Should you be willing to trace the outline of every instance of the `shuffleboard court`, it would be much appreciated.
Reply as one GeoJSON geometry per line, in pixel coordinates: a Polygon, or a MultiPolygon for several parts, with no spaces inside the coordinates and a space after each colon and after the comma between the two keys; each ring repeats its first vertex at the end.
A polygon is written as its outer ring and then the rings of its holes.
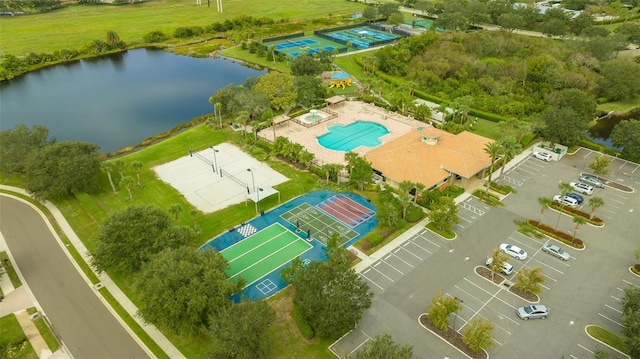
{"type": "Polygon", "coordinates": [[[227,271],[232,281],[236,282],[240,276],[245,280],[247,286],[269,273],[309,250],[312,246],[293,233],[288,230],[279,223],[276,223],[264,229],[226,249],[221,252],[223,256],[229,263],[227,271]]]}

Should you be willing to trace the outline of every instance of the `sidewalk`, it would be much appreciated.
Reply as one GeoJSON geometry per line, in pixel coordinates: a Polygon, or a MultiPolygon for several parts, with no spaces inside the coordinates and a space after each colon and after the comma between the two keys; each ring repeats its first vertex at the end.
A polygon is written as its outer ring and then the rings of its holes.
{"type": "MultiPolygon", "coordinates": [[[[14,315],[21,326],[24,333],[38,357],[42,359],[52,358],[52,353],[31,318],[26,309],[32,307],[37,307],[29,293],[28,289],[25,284],[15,289],[9,277],[5,272],[0,281],[0,287],[5,296],[0,303],[0,318],[9,315],[14,315]]],[[[4,251],[8,253],[13,267],[16,268],[1,235],[0,236],[0,251],[4,251]]],[[[56,353],[56,358],[62,359],[68,358],[61,347],[56,353]]],[[[4,267],[0,266],[0,270],[4,271],[4,267]]]]}
{"type": "MultiPolygon", "coordinates": [[[[88,285],[92,286],[96,291],[101,287],[106,288],[110,293],[130,315],[162,349],[170,358],[186,358],[155,326],[143,322],[137,315],[138,309],[112,280],[106,273],[96,274],[101,282],[94,286],[89,280],[70,254],[65,249],[65,252],[78,271],[86,280],[88,285]]],[[[90,258],[87,249],[61,213],[58,208],[50,202],[43,203],[54,217],[57,223],[86,263],[90,264],[90,258]]],[[[147,353],[150,357],[155,358],[155,356],[135,334],[106,301],[103,296],[97,293],[98,297],[102,300],[107,308],[111,311],[114,316],[147,353]]],[[[23,189],[4,185],[0,185],[2,189],[26,195],[28,195],[23,189]]],[[[61,248],[65,246],[60,242],[61,248]]],[[[56,232],[51,228],[52,232],[56,232]]]]}

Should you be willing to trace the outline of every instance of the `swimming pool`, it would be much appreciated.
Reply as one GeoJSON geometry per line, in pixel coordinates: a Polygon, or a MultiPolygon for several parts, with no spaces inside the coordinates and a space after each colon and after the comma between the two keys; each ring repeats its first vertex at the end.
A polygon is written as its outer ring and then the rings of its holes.
{"type": "Polygon", "coordinates": [[[384,126],[375,122],[363,121],[357,121],[348,125],[333,124],[328,127],[329,132],[320,136],[317,138],[320,145],[328,149],[347,152],[352,150],[360,146],[364,146],[372,148],[376,147],[382,143],[379,138],[389,133],[388,129],[384,126]]]}

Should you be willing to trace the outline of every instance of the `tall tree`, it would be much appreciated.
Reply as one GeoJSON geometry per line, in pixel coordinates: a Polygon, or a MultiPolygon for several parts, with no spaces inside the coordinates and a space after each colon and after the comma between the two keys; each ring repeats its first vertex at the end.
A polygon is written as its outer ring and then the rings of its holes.
{"type": "Polygon", "coordinates": [[[495,345],[493,341],[492,333],[494,329],[494,326],[490,320],[478,316],[476,317],[468,323],[463,332],[462,340],[469,348],[475,352],[479,352],[484,349],[488,348],[495,345]]]}
{"type": "Polygon", "coordinates": [[[268,98],[273,109],[278,110],[283,110],[289,107],[295,106],[297,97],[296,87],[294,84],[294,76],[288,74],[277,72],[272,72],[261,77],[253,89],[256,92],[265,94],[268,98]]]}
{"type": "Polygon", "coordinates": [[[434,326],[446,332],[449,330],[450,314],[458,313],[464,309],[458,299],[449,296],[445,297],[440,289],[437,296],[432,299],[431,303],[428,307],[428,314],[429,320],[434,326]]]}
{"type": "Polygon", "coordinates": [[[590,219],[592,219],[595,213],[596,209],[601,207],[604,206],[604,202],[602,198],[600,197],[595,196],[595,197],[590,198],[588,202],[589,206],[591,209],[590,215],[590,219]]]}
{"type": "MultiPolygon", "coordinates": [[[[377,335],[372,339],[366,342],[356,353],[353,359],[411,359],[413,356],[413,346],[405,345],[395,343],[390,334],[384,334],[382,335],[377,335]]],[[[353,358],[350,356],[345,357],[348,359],[353,358]]]]}
{"type": "Polygon", "coordinates": [[[38,150],[30,152],[25,161],[25,168],[24,185],[29,193],[39,200],[43,200],[71,195],[74,190],[91,191],[97,187],[97,177],[100,172],[100,156],[98,152],[99,147],[93,144],[81,142],[68,142],[58,142],[45,146],[38,150]]]}
{"type": "Polygon", "coordinates": [[[142,264],[164,249],[177,246],[184,242],[180,232],[174,231],[171,219],[167,213],[160,209],[150,206],[141,206],[135,205],[113,213],[101,223],[98,231],[95,249],[92,254],[92,265],[97,271],[113,270],[125,273],[131,273],[139,270],[142,264]]]}
{"type": "MultiPolygon", "coordinates": [[[[569,183],[565,182],[561,182],[558,184],[558,188],[561,192],[561,198],[564,198],[566,194],[573,190],[569,183]]],[[[557,229],[561,216],[563,215],[562,212],[559,212],[558,217],[558,219],[554,228],[557,229]]],[[[562,207],[565,206],[561,203],[558,204],[562,207]]]]}
{"type": "Polygon", "coordinates": [[[111,172],[115,166],[112,162],[107,161],[103,161],[100,165],[101,170],[107,175],[108,179],[109,182],[112,189],[113,193],[117,193],[117,191],[113,181],[111,172]]]}
{"type": "Polygon", "coordinates": [[[137,182],[136,186],[140,188],[142,187],[140,180],[140,169],[145,165],[140,161],[136,161],[138,160],[131,162],[130,167],[135,170],[137,182]]]}
{"type": "Polygon", "coordinates": [[[119,186],[122,187],[126,188],[126,189],[128,193],[128,199],[131,200],[133,199],[133,195],[131,189],[131,188],[134,184],[135,183],[133,178],[129,176],[126,176],[122,177],[119,183],[119,186]]]}
{"type": "Polygon", "coordinates": [[[452,199],[448,197],[440,197],[438,204],[433,204],[430,212],[429,213],[429,217],[431,221],[439,231],[446,232],[452,231],[455,224],[459,223],[458,207],[452,199]]]}
{"type": "Polygon", "coordinates": [[[180,214],[183,210],[183,208],[181,204],[177,203],[170,205],[167,211],[173,216],[174,216],[176,223],[178,223],[180,214]]]}
{"type": "Polygon", "coordinates": [[[489,189],[492,181],[492,176],[494,168],[494,164],[498,157],[503,154],[503,149],[499,142],[493,141],[486,144],[484,148],[484,152],[490,156],[491,160],[491,164],[489,168],[489,174],[486,185],[486,192],[487,194],[489,189]]]}
{"type": "Polygon", "coordinates": [[[640,64],[626,58],[617,58],[610,61],[604,62],[601,67],[601,75],[599,82],[601,93],[609,99],[615,101],[620,100],[631,99],[640,94],[640,84],[634,80],[640,72],[640,64]]]}
{"type": "Polygon", "coordinates": [[[640,162],[640,121],[634,120],[625,120],[618,123],[613,129],[610,136],[612,143],[617,147],[623,148],[622,152],[625,157],[636,162],[640,162]]]}
{"type": "Polygon", "coordinates": [[[489,266],[492,276],[492,282],[496,274],[498,274],[502,272],[504,265],[508,259],[508,256],[504,253],[501,252],[499,248],[495,248],[492,252],[491,257],[492,260],[489,266]]]}
{"type": "Polygon", "coordinates": [[[515,286],[522,291],[537,295],[541,293],[541,284],[544,284],[545,278],[542,274],[542,269],[539,267],[537,267],[530,269],[526,267],[522,267],[516,274],[516,281],[515,286]]]}
{"type": "Polygon", "coordinates": [[[541,206],[540,215],[538,222],[538,228],[542,223],[542,221],[543,215],[545,211],[551,203],[551,199],[550,199],[547,197],[538,197],[538,202],[540,205],[541,206]]]}
{"type": "Polygon", "coordinates": [[[349,179],[349,183],[354,186],[361,190],[364,190],[365,186],[373,182],[372,175],[373,175],[373,171],[370,163],[361,157],[356,157],[353,167],[352,166],[349,179]]]}
{"type": "Polygon", "coordinates": [[[603,155],[595,157],[593,161],[588,164],[588,166],[593,172],[597,176],[606,176],[609,172],[608,167],[612,161],[611,157],[607,157],[603,155]]]}
{"type": "Polygon", "coordinates": [[[216,359],[242,359],[247,358],[264,359],[272,357],[271,352],[274,341],[270,329],[274,324],[275,314],[265,300],[252,301],[244,301],[238,304],[227,306],[223,306],[219,312],[211,315],[209,319],[209,337],[213,343],[210,357],[216,359]]]}
{"type": "Polygon", "coordinates": [[[502,163],[500,171],[499,180],[503,179],[503,174],[507,163],[514,155],[520,151],[522,147],[518,141],[514,137],[510,136],[503,136],[499,141],[502,148],[502,163]]]}
{"type": "Polygon", "coordinates": [[[113,161],[114,166],[117,168],[119,175],[120,173],[120,178],[123,178],[124,176],[124,168],[126,164],[124,160],[122,159],[117,159],[113,161]]]}
{"type": "Polygon", "coordinates": [[[24,173],[25,169],[25,160],[32,151],[38,150],[49,144],[55,142],[55,139],[49,139],[49,130],[46,126],[35,125],[30,128],[23,124],[19,124],[10,129],[0,131],[0,171],[7,174],[20,173],[24,173]]]}
{"type": "Polygon", "coordinates": [[[337,339],[352,328],[360,319],[364,311],[370,307],[372,295],[366,283],[350,266],[348,261],[334,260],[330,258],[328,262],[313,261],[305,266],[299,260],[283,277],[288,278],[295,287],[295,292],[293,300],[295,308],[299,311],[304,319],[312,327],[316,337],[328,339],[337,339]]]}
{"type": "Polygon", "coordinates": [[[232,283],[225,271],[228,264],[221,254],[212,250],[195,251],[187,246],[178,248],[169,248],[155,255],[148,263],[143,266],[135,283],[135,287],[139,296],[145,299],[139,303],[139,314],[145,322],[167,328],[179,334],[196,335],[205,333],[210,326],[212,318],[217,318],[227,307],[231,306],[230,296],[240,290],[245,283],[232,283]]]}
{"type": "Polygon", "coordinates": [[[575,243],[575,241],[579,227],[584,224],[586,223],[586,219],[584,217],[578,216],[574,216],[573,218],[573,222],[575,226],[574,229],[574,231],[572,237],[572,243],[575,243]]]}

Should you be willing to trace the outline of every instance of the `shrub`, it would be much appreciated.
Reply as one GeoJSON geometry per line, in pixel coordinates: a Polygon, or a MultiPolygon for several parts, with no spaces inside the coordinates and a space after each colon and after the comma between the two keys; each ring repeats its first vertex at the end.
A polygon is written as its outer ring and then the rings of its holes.
{"type": "Polygon", "coordinates": [[[474,190],[473,195],[475,196],[482,201],[494,207],[497,206],[504,206],[497,196],[490,193],[486,193],[484,189],[479,189],[474,190]]]}
{"type": "Polygon", "coordinates": [[[495,191],[505,195],[511,193],[517,193],[514,188],[508,185],[500,184],[494,183],[496,182],[491,182],[490,184],[490,188],[495,191]]]}
{"type": "Polygon", "coordinates": [[[568,206],[564,206],[560,204],[560,203],[556,201],[552,201],[550,205],[551,208],[555,209],[567,214],[574,216],[574,217],[579,216],[585,218],[587,222],[595,225],[603,225],[603,220],[598,217],[590,218],[590,214],[568,206]]]}
{"type": "Polygon", "coordinates": [[[640,264],[636,264],[631,267],[633,272],[638,275],[640,275],[640,264]]]}
{"type": "Polygon", "coordinates": [[[534,220],[528,220],[526,223],[536,228],[536,230],[556,239],[566,244],[580,249],[584,248],[584,242],[578,238],[573,239],[571,235],[565,232],[555,230],[555,229],[545,224],[540,224],[534,220]]]}
{"type": "Polygon", "coordinates": [[[374,247],[381,243],[384,239],[383,235],[379,233],[374,233],[367,237],[367,241],[371,244],[372,247],[374,247]]]}
{"type": "Polygon", "coordinates": [[[168,37],[168,36],[161,31],[160,30],[156,30],[146,34],[143,36],[143,40],[148,43],[157,43],[165,41],[168,37]]]}
{"type": "Polygon", "coordinates": [[[295,321],[298,328],[305,339],[309,340],[313,338],[314,336],[313,330],[311,326],[309,324],[303,317],[299,310],[298,310],[297,306],[294,305],[293,310],[293,318],[295,321]]]}
{"type": "Polygon", "coordinates": [[[200,35],[205,31],[202,27],[192,26],[194,27],[179,27],[175,29],[174,36],[177,38],[188,38],[200,35]]]}
{"type": "Polygon", "coordinates": [[[421,207],[417,207],[412,205],[408,208],[406,216],[406,221],[410,223],[415,223],[425,217],[425,213],[423,211],[421,207]]]}

